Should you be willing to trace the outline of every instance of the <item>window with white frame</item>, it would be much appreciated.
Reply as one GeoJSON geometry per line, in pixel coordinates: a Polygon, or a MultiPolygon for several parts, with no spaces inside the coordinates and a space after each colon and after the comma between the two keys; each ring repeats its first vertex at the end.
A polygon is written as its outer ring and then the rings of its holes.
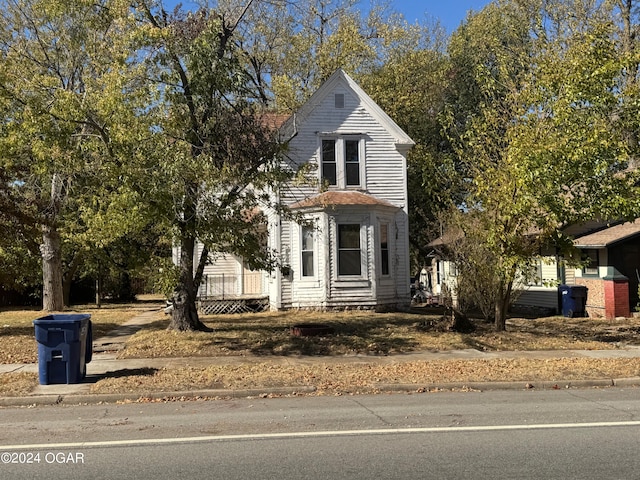
{"type": "Polygon", "coordinates": [[[584,265],[583,274],[586,275],[598,275],[599,271],[599,251],[596,249],[585,249],[582,254],[582,258],[585,266],[584,265]]]}
{"type": "Polygon", "coordinates": [[[314,229],[312,225],[303,225],[301,231],[301,261],[302,269],[301,267],[302,277],[315,277],[314,260],[314,229]]]}
{"type": "Polygon", "coordinates": [[[542,260],[539,258],[534,258],[529,262],[528,271],[525,272],[525,278],[528,285],[533,286],[540,286],[543,284],[542,277],[543,274],[542,269],[542,260]]]}
{"type": "Polygon", "coordinates": [[[338,224],[338,276],[361,276],[362,272],[361,257],[360,224],[338,224]]]}
{"type": "Polygon", "coordinates": [[[389,225],[383,222],[380,226],[380,243],[381,275],[390,275],[389,258],[389,225]]]}
{"type": "Polygon", "coordinates": [[[346,136],[335,138],[323,138],[321,142],[321,180],[329,186],[335,186],[339,188],[359,187],[363,187],[363,159],[364,139],[353,136],[346,136]]]}

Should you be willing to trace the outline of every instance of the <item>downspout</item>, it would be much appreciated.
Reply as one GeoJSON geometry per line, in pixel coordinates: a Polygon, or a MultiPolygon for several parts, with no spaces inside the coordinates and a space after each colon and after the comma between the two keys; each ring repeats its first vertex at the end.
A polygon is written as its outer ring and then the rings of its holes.
{"type": "MultiPolygon", "coordinates": [[[[270,288],[269,297],[269,301],[271,306],[271,310],[282,310],[282,272],[281,268],[276,268],[274,281],[275,285],[273,288],[270,288]]],[[[276,212],[275,217],[275,236],[274,245],[276,250],[281,257],[282,253],[282,219],[281,214],[276,212]]],[[[278,205],[280,200],[279,195],[278,194],[278,205]]]]}
{"type": "Polygon", "coordinates": [[[334,241],[332,241],[332,236],[335,231],[335,224],[332,220],[332,217],[325,211],[323,211],[322,216],[327,240],[324,244],[325,253],[324,258],[324,273],[322,280],[324,283],[324,297],[323,301],[325,308],[328,304],[328,303],[331,298],[331,291],[333,280],[333,273],[331,270],[331,258],[333,258],[335,249],[334,241]]]}
{"type": "MultiPolygon", "coordinates": [[[[408,194],[408,177],[407,156],[411,147],[398,149],[402,156],[404,188],[404,195],[402,209],[404,216],[403,227],[402,262],[404,265],[404,273],[400,274],[401,269],[396,269],[396,289],[398,302],[405,299],[410,300],[410,288],[407,279],[411,277],[411,273],[409,247],[409,224],[408,205],[409,201],[408,194]]],[[[399,248],[396,241],[395,249],[399,248]]],[[[396,229],[396,237],[398,234],[398,229],[396,229]]]]}

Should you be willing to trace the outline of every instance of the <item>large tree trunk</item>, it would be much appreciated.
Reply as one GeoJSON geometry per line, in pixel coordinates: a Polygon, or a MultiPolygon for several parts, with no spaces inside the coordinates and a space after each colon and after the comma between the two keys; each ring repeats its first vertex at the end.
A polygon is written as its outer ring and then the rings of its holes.
{"type": "Polygon", "coordinates": [[[201,322],[197,311],[196,301],[198,284],[194,281],[194,265],[193,261],[195,250],[196,240],[192,235],[188,235],[183,234],[181,242],[180,273],[180,278],[172,299],[173,306],[171,322],[169,326],[169,330],[186,331],[205,331],[210,332],[212,330],[201,322]]]}
{"type": "Polygon", "coordinates": [[[64,307],[63,280],[60,237],[55,227],[47,225],[43,225],[42,230],[42,236],[43,240],[40,248],[42,257],[43,285],[43,310],[48,311],[61,311],[64,307]]]}
{"type": "Polygon", "coordinates": [[[63,300],[66,307],[70,306],[70,301],[71,287],[73,279],[80,265],[82,256],[81,252],[77,252],[74,256],[72,261],[66,273],[63,277],[63,300]]]}
{"type": "Polygon", "coordinates": [[[513,282],[509,282],[505,285],[505,281],[501,281],[499,285],[499,293],[496,298],[495,307],[495,320],[494,327],[497,332],[501,332],[506,330],[506,321],[511,298],[511,294],[513,282]]]}

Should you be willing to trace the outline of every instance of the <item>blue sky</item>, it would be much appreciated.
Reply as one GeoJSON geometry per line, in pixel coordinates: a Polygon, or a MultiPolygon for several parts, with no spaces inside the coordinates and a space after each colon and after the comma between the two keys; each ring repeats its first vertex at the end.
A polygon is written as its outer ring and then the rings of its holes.
{"type": "MultiPolygon", "coordinates": [[[[391,6],[396,10],[403,14],[410,23],[421,22],[429,18],[434,18],[439,20],[449,33],[456,29],[465,18],[469,10],[478,11],[490,1],[488,0],[391,0],[391,6]]],[[[180,1],[185,7],[194,6],[195,2],[188,0],[165,0],[164,3],[168,6],[174,5],[180,1]]],[[[368,7],[370,3],[369,0],[360,0],[362,5],[368,7]]]]}
{"type": "Polygon", "coordinates": [[[450,33],[457,28],[466,17],[469,10],[480,11],[490,0],[429,0],[425,1],[417,0],[392,0],[393,8],[403,14],[410,23],[414,23],[416,20],[421,21],[428,17],[432,17],[439,20],[447,30],[450,33]]]}

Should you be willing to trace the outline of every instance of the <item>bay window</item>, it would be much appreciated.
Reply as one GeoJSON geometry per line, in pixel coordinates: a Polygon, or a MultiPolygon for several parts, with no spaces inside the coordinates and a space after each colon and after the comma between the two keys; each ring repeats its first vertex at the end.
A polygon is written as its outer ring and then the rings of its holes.
{"type": "Polygon", "coordinates": [[[361,257],[360,224],[338,224],[338,276],[358,276],[362,275],[361,257]]]}

